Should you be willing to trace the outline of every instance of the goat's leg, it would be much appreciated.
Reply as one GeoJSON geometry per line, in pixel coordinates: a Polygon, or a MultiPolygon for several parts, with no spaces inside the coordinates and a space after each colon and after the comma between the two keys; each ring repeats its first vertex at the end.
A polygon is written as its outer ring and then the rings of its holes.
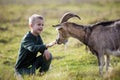
{"type": "Polygon", "coordinates": [[[108,72],[110,60],[110,56],[108,55],[106,55],[106,71],[108,72]]]}
{"type": "Polygon", "coordinates": [[[104,60],[104,55],[99,53],[97,57],[98,58],[99,70],[101,77],[103,74],[103,68],[105,63],[104,60]]]}

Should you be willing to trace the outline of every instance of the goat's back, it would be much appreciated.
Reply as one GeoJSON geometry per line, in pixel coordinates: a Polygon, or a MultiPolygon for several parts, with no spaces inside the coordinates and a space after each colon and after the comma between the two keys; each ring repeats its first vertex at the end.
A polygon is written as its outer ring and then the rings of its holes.
{"type": "Polygon", "coordinates": [[[89,38],[88,45],[96,50],[101,50],[102,48],[102,50],[106,49],[117,50],[120,46],[120,20],[118,20],[116,21],[102,22],[94,25],[92,31],[92,32],[89,38]]]}

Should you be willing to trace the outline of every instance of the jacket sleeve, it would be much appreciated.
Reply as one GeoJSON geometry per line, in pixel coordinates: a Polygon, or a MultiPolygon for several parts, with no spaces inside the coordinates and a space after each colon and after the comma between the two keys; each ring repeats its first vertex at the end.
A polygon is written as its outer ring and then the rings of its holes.
{"type": "Polygon", "coordinates": [[[22,41],[23,47],[31,52],[39,52],[43,54],[45,52],[43,51],[47,49],[45,45],[44,44],[36,45],[31,38],[27,38],[22,41]]]}

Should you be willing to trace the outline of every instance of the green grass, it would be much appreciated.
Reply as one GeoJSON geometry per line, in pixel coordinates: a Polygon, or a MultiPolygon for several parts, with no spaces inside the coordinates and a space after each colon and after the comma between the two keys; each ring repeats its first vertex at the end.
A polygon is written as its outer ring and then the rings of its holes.
{"type": "MultiPolygon", "coordinates": [[[[0,5],[0,66],[0,80],[15,80],[14,73],[14,66],[18,55],[18,51],[20,44],[20,42],[22,38],[27,31],[29,31],[28,22],[28,17],[35,13],[43,15],[45,18],[45,25],[43,33],[41,35],[45,43],[48,43],[56,39],[57,33],[57,31],[51,26],[60,22],[59,21],[59,20],[64,13],[70,11],[68,12],[73,12],[79,14],[82,19],[83,20],[79,20],[75,18],[68,20],[76,23],[88,25],[99,21],[119,19],[120,17],[120,11],[119,6],[120,8],[120,4],[118,1],[117,3],[113,1],[111,2],[107,2],[107,6],[106,4],[106,0],[102,2],[88,3],[78,3],[74,1],[70,2],[69,4],[65,3],[64,4],[60,3],[57,2],[57,1],[51,4],[47,3],[43,5],[44,4],[38,4],[26,5],[18,4],[0,5]]],[[[77,40],[72,38],[70,38],[66,48],[64,45],[57,45],[50,48],[49,47],[49,51],[53,54],[53,60],[51,65],[51,69],[43,76],[36,76],[38,75],[33,76],[29,76],[25,75],[24,78],[26,80],[101,80],[105,79],[107,80],[111,77],[111,80],[119,80],[120,78],[119,76],[120,72],[119,63],[120,65],[120,59],[115,57],[111,57],[111,63],[113,67],[113,74],[109,73],[111,74],[109,76],[105,76],[102,78],[99,74],[99,70],[97,60],[97,58],[88,51],[85,50],[85,46],[77,40]],[[117,64],[114,63],[116,62],[117,64]]]]}

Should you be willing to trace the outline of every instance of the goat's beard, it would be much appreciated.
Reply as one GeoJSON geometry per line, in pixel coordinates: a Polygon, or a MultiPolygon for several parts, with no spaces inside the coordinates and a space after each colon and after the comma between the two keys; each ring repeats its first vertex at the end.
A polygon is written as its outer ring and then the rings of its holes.
{"type": "Polygon", "coordinates": [[[64,43],[64,50],[66,51],[68,43],[68,41],[64,43]]]}
{"type": "Polygon", "coordinates": [[[68,41],[69,40],[64,40],[63,44],[66,45],[68,41]]]}

